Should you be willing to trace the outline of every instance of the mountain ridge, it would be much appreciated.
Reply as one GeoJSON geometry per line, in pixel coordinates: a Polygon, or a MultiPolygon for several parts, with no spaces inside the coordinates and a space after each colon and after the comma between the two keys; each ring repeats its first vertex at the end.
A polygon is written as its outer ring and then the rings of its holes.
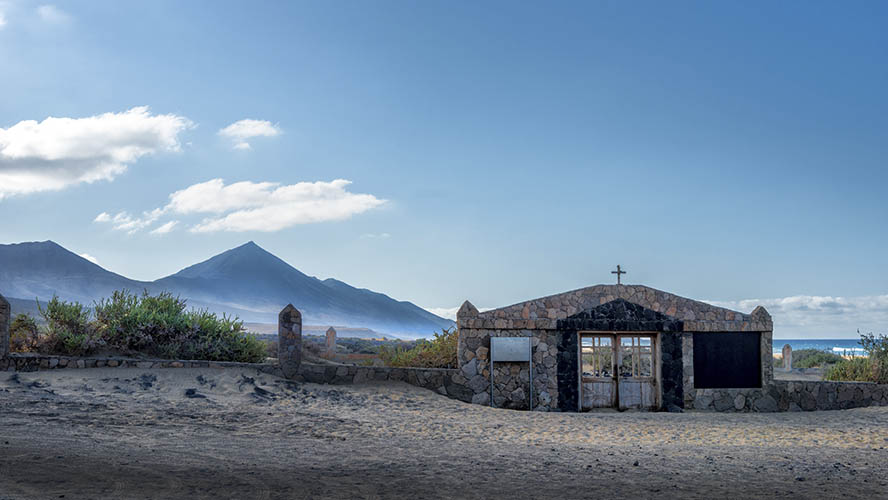
{"type": "Polygon", "coordinates": [[[452,321],[439,317],[407,301],[399,301],[379,292],[355,287],[334,278],[320,279],[306,274],[251,241],[184,268],[176,273],[151,281],[137,281],[107,270],[49,240],[0,245],[0,293],[9,298],[46,300],[57,294],[62,299],[88,303],[110,295],[113,290],[126,289],[136,292],[144,290],[154,293],[167,291],[185,298],[190,305],[220,313],[234,314],[246,321],[271,323],[276,321],[278,311],[289,302],[302,311],[305,324],[335,324],[369,328],[382,333],[409,336],[428,336],[433,332],[453,325],[452,321]]]}

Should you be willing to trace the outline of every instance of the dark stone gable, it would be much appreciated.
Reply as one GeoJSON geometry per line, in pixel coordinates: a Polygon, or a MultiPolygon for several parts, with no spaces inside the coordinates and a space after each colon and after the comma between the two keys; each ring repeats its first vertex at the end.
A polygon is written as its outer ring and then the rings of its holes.
{"type": "Polygon", "coordinates": [[[683,328],[683,322],[674,318],[622,299],[617,299],[581,312],[557,322],[557,329],[562,330],[617,331],[645,331],[668,332],[681,332],[683,328]]]}
{"type": "Polygon", "coordinates": [[[657,332],[661,363],[662,408],[671,411],[679,411],[683,408],[682,345],[681,334],[684,325],[682,321],[622,299],[617,299],[558,321],[557,326],[559,330],[557,368],[558,396],[558,408],[562,411],[580,411],[579,392],[578,331],[623,332],[657,332]]]}

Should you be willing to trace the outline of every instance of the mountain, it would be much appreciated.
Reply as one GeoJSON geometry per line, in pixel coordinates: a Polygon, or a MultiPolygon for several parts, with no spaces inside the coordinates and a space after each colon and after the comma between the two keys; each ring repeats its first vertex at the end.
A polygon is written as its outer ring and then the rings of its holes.
{"type": "Polygon", "coordinates": [[[335,325],[369,328],[378,332],[412,337],[429,335],[433,332],[453,325],[452,321],[439,317],[409,302],[395,300],[381,293],[355,287],[334,279],[321,280],[303,273],[257,245],[252,241],[153,282],[136,281],[108,271],[67,250],[52,241],[47,242],[0,245],[0,293],[9,298],[27,299],[33,302],[33,298],[47,299],[56,294],[63,299],[91,303],[117,289],[160,291],[168,291],[187,299],[190,305],[222,313],[234,314],[246,321],[275,323],[278,311],[288,303],[293,303],[303,314],[304,324],[335,325]]]}
{"type": "Polygon", "coordinates": [[[0,291],[4,296],[32,300],[36,297],[47,299],[56,294],[66,299],[91,304],[94,299],[107,296],[116,289],[140,290],[150,284],[129,279],[106,270],[51,241],[40,242],[0,245],[0,291]]]}

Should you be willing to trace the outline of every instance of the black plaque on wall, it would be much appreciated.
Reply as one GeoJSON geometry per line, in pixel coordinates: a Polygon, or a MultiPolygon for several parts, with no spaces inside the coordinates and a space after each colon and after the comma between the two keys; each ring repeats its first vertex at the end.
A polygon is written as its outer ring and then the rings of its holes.
{"type": "Polygon", "coordinates": [[[695,333],[693,337],[694,363],[694,388],[754,388],[761,387],[761,355],[760,332],[732,332],[730,333],[695,333]]]}

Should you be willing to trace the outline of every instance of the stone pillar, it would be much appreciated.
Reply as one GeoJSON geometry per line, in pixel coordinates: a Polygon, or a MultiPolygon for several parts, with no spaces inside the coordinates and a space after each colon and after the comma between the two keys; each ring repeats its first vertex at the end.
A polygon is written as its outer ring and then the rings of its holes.
{"type": "Polygon", "coordinates": [[[765,308],[761,306],[757,306],[750,314],[750,331],[760,331],[761,343],[761,353],[762,387],[769,385],[773,382],[773,352],[772,348],[773,342],[773,323],[770,315],[765,308]]]}
{"type": "Polygon", "coordinates": [[[461,368],[475,356],[475,351],[486,339],[477,339],[477,345],[468,346],[467,342],[470,336],[474,339],[476,338],[474,329],[481,327],[475,326],[474,321],[480,313],[476,307],[467,300],[466,300],[457,312],[458,344],[457,351],[458,367],[461,368]],[[471,357],[467,354],[471,351],[471,357]]]}
{"type": "Polygon", "coordinates": [[[0,294],[0,358],[4,358],[8,355],[10,346],[10,333],[9,329],[11,318],[11,308],[9,302],[0,294]]]}
{"type": "Polygon", "coordinates": [[[279,314],[278,335],[278,358],[284,376],[288,378],[293,378],[298,374],[301,362],[302,350],[302,319],[301,314],[292,304],[288,304],[279,314]]]}
{"type": "Polygon", "coordinates": [[[792,371],[792,349],[789,344],[785,344],[782,349],[783,365],[784,370],[788,371],[792,371]]]}
{"type": "Polygon", "coordinates": [[[336,330],[331,326],[326,332],[326,352],[327,356],[332,356],[335,354],[336,346],[336,330]]]}

